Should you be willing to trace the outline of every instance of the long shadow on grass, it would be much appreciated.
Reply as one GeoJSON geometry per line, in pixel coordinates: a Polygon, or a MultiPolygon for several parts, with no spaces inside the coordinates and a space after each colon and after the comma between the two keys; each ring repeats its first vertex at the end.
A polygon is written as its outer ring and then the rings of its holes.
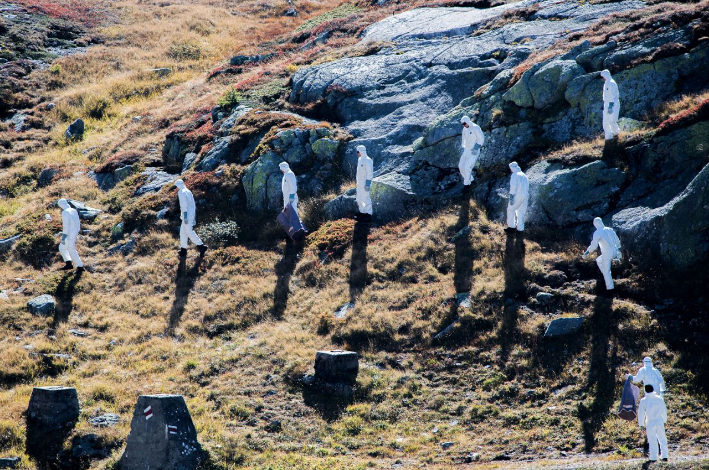
{"type": "Polygon", "coordinates": [[[294,242],[287,237],[283,257],[279,260],[275,266],[275,271],[277,276],[277,280],[274,292],[274,300],[272,312],[273,316],[278,319],[282,318],[287,306],[288,299],[290,291],[290,280],[295,269],[300,255],[303,249],[303,242],[294,242]]]}
{"type": "Polygon", "coordinates": [[[59,283],[55,291],[56,307],[51,329],[54,330],[62,323],[66,322],[73,309],[73,299],[76,291],[76,287],[82,276],[82,271],[71,273],[65,274],[59,283]]]}
{"type": "Polygon", "coordinates": [[[178,326],[183,314],[190,294],[197,280],[201,274],[200,270],[204,257],[200,255],[192,268],[188,271],[186,267],[186,257],[180,257],[175,281],[176,285],[175,296],[171,309],[166,334],[173,335],[176,327],[178,326]]]}
{"type": "Polygon", "coordinates": [[[367,251],[368,237],[370,230],[370,224],[359,221],[355,224],[353,231],[352,254],[350,268],[349,286],[350,294],[350,302],[355,303],[360,294],[363,292],[366,286],[367,270],[367,251]]]}
{"type": "Polygon", "coordinates": [[[455,251],[454,264],[454,285],[456,293],[469,293],[472,287],[472,278],[473,272],[472,267],[474,252],[469,232],[470,216],[470,201],[469,197],[465,197],[461,203],[458,222],[455,228],[456,233],[454,236],[455,251]]]}
{"type": "Polygon", "coordinates": [[[587,388],[594,399],[589,406],[581,402],[578,407],[578,414],[582,424],[586,453],[591,453],[597,444],[596,435],[603,425],[613,404],[616,385],[616,361],[618,353],[617,326],[617,319],[613,316],[612,299],[604,297],[597,296],[593,305],[593,314],[588,318],[586,327],[590,335],[591,353],[587,388]]]}
{"type": "Polygon", "coordinates": [[[516,343],[517,335],[518,305],[517,301],[524,298],[526,290],[525,286],[526,278],[525,260],[526,254],[525,240],[521,234],[507,234],[507,237],[503,265],[505,282],[503,314],[499,332],[499,338],[501,349],[501,361],[506,362],[512,345],[516,343]]]}

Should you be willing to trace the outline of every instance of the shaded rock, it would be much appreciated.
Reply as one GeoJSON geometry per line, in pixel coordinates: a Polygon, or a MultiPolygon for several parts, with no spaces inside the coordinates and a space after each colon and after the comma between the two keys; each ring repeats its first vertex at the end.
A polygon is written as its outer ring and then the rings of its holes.
{"type": "Polygon", "coordinates": [[[454,446],[454,443],[452,442],[442,442],[441,445],[442,449],[445,450],[450,448],[454,446]]]}
{"type": "Polygon", "coordinates": [[[54,297],[48,294],[43,294],[31,300],[27,303],[27,307],[30,313],[41,315],[49,315],[55,312],[55,302],[54,297]]]}
{"type": "Polygon", "coordinates": [[[358,208],[356,200],[356,189],[354,188],[324,204],[324,210],[328,219],[332,220],[350,217],[358,213],[358,208]]]}
{"type": "Polygon", "coordinates": [[[196,160],[198,155],[193,152],[189,152],[185,155],[182,166],[181,174],[186,172],[187,171],[192,167],[196,160]]]}
{"type": "Polygon", "coordinates": [[[147,71],[153,73],[156,75],[160,77],[165,77],[169,75],[173,72],[172,69],[168,68],[153,68],[155,69],[150,69],[147,71]]]}
{"type": "Polygon", "coordinates": [[[653,209],[641,206],[630,207],[622,210],[613,216],[613,225],[628,248],[644,253],[644,257],[658,257],[670,266],[681,269],[690,267],[706,259],[709,255],[709,172],[709,165],[706,165],[683,192],[664,205],[653,209]]]}
{"type": "Polygon", "coordinates": [[[49,168],[44,168],[40,173],[38,180],[37,186],[40,188],[48,186],[52,183],[53,178],[59,173],[59,169],[49,168]]]}
{"type": "Polygon", "coordinates": [[[280,420],[274,419],[267,424],[264,429],[268,432],[271,433],[276,433],[281,431],[282,429],[282,424],[280,420]]]}
{"type": "Polygon", "coordinates": [[[71,199],[66,200],[70,206],[77,210],[78,215],[81,220],[87,220],[91,221],[95,219],[99,214],[103,212],[102,210],[86,206],[83,202],[71,199]]]}
{"type": "Polygon", "coordinates": [[[562,318],[558,318],[552,321],[547,328],[544,335],[546,337],[550,337],[561,336],[577,332],[581,327],[586,318],[583,317],[566,317],[562,318]]]}
{"type": "Polygon", "coordinates": [[[79,118],[69,125],[64,134],[65,138],[72,140],[81,139],[84,133],[85,127],[84,121],[79,118]]]}
{"type": "Polygon", "coordinates": [[[146,468],[161,469],[195,470],[204,459],[205,455],[197,439],[197,433],[183,397],[178,395],[142,395],[138,399],[131,423],[131,430],[126,443],[126,447],[119,463],[121,470],[142,470],[146,468]],[[146,420],[146,409],[152,412],[152,417],[146,420]]]}
{"type": "Polygon", "coordinates": [[[353,352],[338,350],[332,351],[317,351],[315,361],[315,378],[324,382],[337,383],[355,384],[359,368],[358,361],[359,357],[357,353],[353,352]]]}
{"type": "Polygon", "coordinates": [[[296,9],[294,8],[287,8],[282,14],[282,16],[291,17],[297,17],[298,15],[298,13],[296,9]]]}
{"type": "Polygon", "coordinates": [[[137,245],[134,239],[130,239],[125,243],[118,244],[111,248],[107,251],[109,255],[115,255],[119,253],[124,256],[128,255],[134,251],[137,245]]]}
{"type": "Polygon", "coordinates": [[[22,236],[23,235],[16,235],[11,237],[3,239],[0,239],[0,253],[10,250],[14,245],[22,236]]]}
{"type": "Polygon", "coordinates": [[[464,292],[462,293],[457,293],[455,297],[456,304],[457,306],[466,309],[472,308],[471,307],[470,295],[469,292],[464,292]]]}
{"type": "Polygon", "coordinates": [[[89,434],[85,435],[75,436],[72,441],[71,454],[68,458],[74,461],[83,461],[97,459],[105,459],[110,454],[112,447],[105,444],[103,438],[95,434],[89,434]]]}
{"type": "Polygon", "coordinates": [[[540,292],[536,294],[536,300],[541,304],[547,305],[548,304],[552,303],[554,299],[554,295],[550,293],[542,292],[540,292]]]}
{"type": "Polygon", "coordinates": [[[113,227],[111,231],[111,239],[114,240],[118,240],[124,237],[125,234],[124,230],[124,226],[125,226],[124,222],[120,222],[113,227]]]}
{"type": "Polygon", "coordinates": [[[34,387],[32,393],[27,411],[27,420],[33,424],[38,426],[47,431],[51,431],[72,426],[79,417],[80,411],[77,392],[75,388],[69,387],[34,387]]]}
{"type": "Polygon", "coordinates": [[[19,468],[21,461],[20,457],[3,457],[5,458],[0,458],[0,469],[14,469],[19,468]]]}
{"type": "Polygon", "coordinates": [[[216,139],[213,146],[196,166],[196,171],[211,171],[217,168],[220,164],[228,159],[230,151],[231,141],[231,137],[222,137],[216,139]]]}
{"type": "Polygon", "coordinates": [[[335,318],[341,319],[346,317],[349,311],[354,309],[355,308],[355,304],[350,302],[348,302],[337,309],[334,314],[335,318]]]}
{"type": "Polygon", "coordinates": [[[603,63],[609,52],[613,50],[617,45],[616,41],[610,40],[604,44],[591,48],[586,51],[579,54],[576,58],[577,63],[583,67],[588,71],[599,71],[603,69],[603,63]]]}
{"type": "Polygon", "coordinates": [[[544,282],[549,286],[553,288],[557,288],[562,286],[568,279],[566,275],[563,271],[555,270],[550,272],[544,276],[544,282]]]}
{"type": "Polygon", "coordinates": [[[264,54],[256,55],[252,56],[240,55],[235,56],[230,59],[230,66],[239,66],[248,64],[252,64],[259,63],[271,59],[275,54],[271,53],[269,54],[264,54]]]}
{"type": "Polygon", "coordinates": [[[439,340],[444,338],[454,331],[454,329],[459,322],[459,318],[456,318],[454,321],[440,332],[434,336],[434,340],[439,340]]]}
{"type": "Polygon", "coordinates": [[[242,117],[253,109],[243,105],[240,105],[233,109],[230,115],[224,120],[220,126],[217,134],[223,137],[228,135],[235,124],[236,120],[242,117]]]}
{"type": "Polygon", "coordinates": [[[134,192],[134,197],[141,196],[149,192],[156,192],[177,179],[178,175],[170,174],[162,171],[151,169],[145,169],[142,174],[148,177],[147,178],[146,182],[134,192]]]}

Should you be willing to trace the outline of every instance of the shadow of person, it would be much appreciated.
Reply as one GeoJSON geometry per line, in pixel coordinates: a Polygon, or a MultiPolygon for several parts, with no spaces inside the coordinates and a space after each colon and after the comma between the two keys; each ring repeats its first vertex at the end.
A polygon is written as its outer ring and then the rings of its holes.
{"type": "Polygon", "coordinates": [[[277,280],[274,290],[274,300],[272,313],[275,318],[280,319],[285,312],[290,291],[290,280],[303,249],[303,241],[296,242],[287,237],[284,253],[281,259],[275,264],[275,272],[277,276],[277,280]]]}
{"type": "Polygon", "coordinates": [[[175,297],[170,312],[166,334],[173,335],[176,327],[178,326],[183,314],[190,294],[197,280],[201,274],[200,270],[204,257],[203,255],[199,255],[193,267],[188,272],[186,268],[186,256],[180,256],[175,281],[176,286],[175,293],[175,297]]]}
{"type": "Polygon", "coordinates": [[[611,297],[596,296],[593,306],[593,314],[588,318],[587,327],[590,334],[591,352],[587,388],[593,396],[593,400],[590,406],[579,404],[578,414],[582,424],[586,453],[592,452],[596,444],[596,435],[601,428],[613,404],[616,386],[616,364],[618,343],[616,333],[618,320],[614,318],[611,297]]]}
{"type": "Polygon", "coordinates": [[[51,328],[54,331],[60,323],[66,322],[73,309],[73,299],[76,291],[76,287],[82,276],[83,271],[79,271],[72,273],[66,273],[57,286],[55,293],[56,304],[54,316],[51,328]]]}
{"type": "Polygon", "coordinates": [[[504,363],[508,358],[511,346],[515,343],[515,336],[517,331],[518,309],[518,300],[525,298],[526,286],[526,271],[525,266],[526,248],[523,236],[517,233],[507,235],[503,265],[505,285],[503,296],[504,304],[501,322],[498,336],[501,348],[501,359],[504,363]]]}
{"type": "Polygon", "coordinates": [[[466,197],[461,202],[458,221],[455,227],[454,244],[455,248],[454,263],[454,285],[456,294],[465,293],[469,293],[472,287],[472,268],[474,252],[471,240],[469,234],[470,214],[471,210],[470,203],[470,199],[466,197]]]}
{"type": "Polygon", "coordinates": [[[366,286],[367,270],[367,254],[368,236],[370,232],[370,224],[359,221],[355,225],[353,231],[352,253],[350,267],[349,285],[350,295],[350,302],[355,303],[360,294],[363,292],[366,286]]]}
{"type": "Polygon", "coordinates": [[[311,408],[324,420],[329,423],[336,421],[340,418],[347,407],[351,404],[351,400],[342,399],[331,393],[326,393],[322,391],[311,389],[307,387],[302,390],[303,401],[305,405],[311,408]]]}

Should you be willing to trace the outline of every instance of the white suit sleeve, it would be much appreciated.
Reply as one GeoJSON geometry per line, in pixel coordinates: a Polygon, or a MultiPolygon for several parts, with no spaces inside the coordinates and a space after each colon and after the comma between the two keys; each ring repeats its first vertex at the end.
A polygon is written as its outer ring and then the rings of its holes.
{"type": "Polygon", "coordinates": [[[664,379],[659,371],[657,371],[657,372],[659,379],[659,388],[660,388],[659,392],[665,392],[666,390],[666,385],[664,379]]]}
{"type": "Polygon", "coordinates": [[[467,149],[465,135],[465,131],[463,131],[461,138],[461,147],[465,149],[466,147],[467,149]]]}
{"type": "Polygon", "coordinates": [[[667,422],[667,409],[664,400],[662,400],[661,415],[662,422],[665,423],[667,422]]]}
{"type": "Polygon", "coordinates": [[[595,231],[593,236],[592,241],[587,250],[589,253],[594,251],[598,248],[600,239],[600,236],[599,231],[595,231]]]}
{"type": "Polygon", "coordinates": [[[80,231],[80,217],[79,219],[78,211],[74,211],[71,218],[72,220],[72,235],[78,235],[80,231]]]}
{"type": "Polygon", "coordinates": [[[365,180],[371,181],[373,178],[373,161],[371,160],[367,160],[365,164],[366,172],[366,176],[365,180]]]}
{"type": "Polygon", "coordinates": [[[295,176],[294,173],[290,172],[286,174],[286,178],[288,185],[289,192],[288,196],[290,196],[290,194],[296,194],[297,192],[297,181],[295,176]]]}
{"type": "Polygon", "coordinates": [[[68,236],[71,232],[71,219],[70,215],[67,210],[63,210],[62,213],[62,233],[68,236]]]}
{"type": "Polygon", "coordinates": [[[189,223],[192,225],[196,224],[195,223],[196,210],[196,206],[193,195],[190,192],[187,196],[188,208],[187,208],[189,223]]]}
{"type": "Polygon", "coordinates": [[[645,400],[645,399],[640,400],[640,401],[637,414],[638,418],[638,423],[640,427],[644,426],[646,417],[645,400]]]}
{"type": "Polygon", "coordinates": [[[473,130],[475,137],[476,143],[478,143],[481,147],[484,143],[484,139],[485,140],[484,134],[479,126],[475,125],[473,128],[473,130]]]}
{"type": "Polygon", "coordinates": [[[619,89],[616,82],[611,82],[609,89],[611,97],[611,101],[616,102],[619,100],[619,89]]]}

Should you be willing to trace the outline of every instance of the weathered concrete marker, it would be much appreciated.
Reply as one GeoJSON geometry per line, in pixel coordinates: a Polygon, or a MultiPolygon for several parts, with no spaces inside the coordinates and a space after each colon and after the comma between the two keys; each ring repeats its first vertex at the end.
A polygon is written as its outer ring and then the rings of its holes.
{"type": "Polygon", "coordinates": [[[77,392],[75,388],[69,387],[50,386],[48,387],[35,387],[31,396],[27,412],[27,421],[31,422],[41,428],[46,432],[54,431],[60,429],[73,426],[80,414],[80,410],[77,392]]]}
{"type": "Polygon", "coordinates": [[[126,448],[118,466],[122,470],[194,470],[204,458],[204,453],[197,439],[197,433],[183,397],[179,395],[164,395],[143,395],[138,398],[131,424],[131,430],[127,440],[126,448]]]}

